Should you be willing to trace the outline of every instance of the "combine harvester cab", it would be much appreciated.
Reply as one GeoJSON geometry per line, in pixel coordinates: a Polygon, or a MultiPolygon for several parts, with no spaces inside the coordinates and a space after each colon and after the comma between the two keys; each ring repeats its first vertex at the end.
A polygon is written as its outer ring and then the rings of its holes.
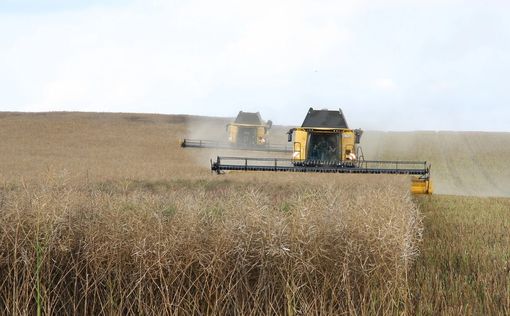
{"type": "Polygon", "coordinates": [[[181,141],[181,147],[202,148],[212,148],[235,149],[258,151],[287,152],[291,152],[292,150],[291,146],[269,144],[267,138],[269,129],[273,126],[271,120],[264,122],[261,117],[259,112],[246,112],[240,111],[235,120],[226,126],[226,130],[228,134],[228,142],[223,142],[207,140],[185,139],[181,141]]]}
{"type": "Polygon", "coordinates": [[[358,155],[362,154],[359,145],[362,133],[360,129],[355,130],[349,129],[342,111],[318,110],[310,108],[304,121],[301,127],[291,129],[288,133],[288,141],[293,143],[293,153],[292,158],[294,165],[314,166],[329,165],[346,166],[344,167],[354,166],[358,155]]]}
{"type": "Polygon", "coordinates": [[[240,111],[234,122],[232,122],[227,125],[228,139],[229,143],[233,146],[242,147],[250,147],[265,146],[267,142],[266,138],[269,130],[272,126],[272,121],[268,120],[266,125],[262,120],[259,112],[246,112],[240,111]]]}
{"type": "Polygon", "coordinates": [[[425,161],[395,161],[365,160],[360,143],[361,137],[363,133],[361,129],[350,129],[341,110],[336,111],[326,110],[316,110],[310,108],[301,127],[291,129],[288,133],[288,141],[292,143],[292,157],[288,159],[268,158],[224,157],[217,157],[215,162],[211,161],[211,169],[219,173],[228,170],[265,171],[308,172],[339,173],[392,174],[412,175],[411,192],[418,194],[432,194],[432,185],[430,179],[430,165],[425,161]]]}

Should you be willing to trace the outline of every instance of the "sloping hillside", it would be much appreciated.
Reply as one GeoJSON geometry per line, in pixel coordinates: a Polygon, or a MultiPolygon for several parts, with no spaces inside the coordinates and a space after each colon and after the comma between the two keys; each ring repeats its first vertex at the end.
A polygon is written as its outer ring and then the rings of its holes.
{"type": "MultiPolygon", "coordinates": [[[[219,154],[233,154],[218,150],[182,150],[179,146],[179,139],[185,137],[207,139],[226,140],[225,125],[230,119],[167,115],[102,113],[0,113],[0,181],[22,177],[28,179],[35,174],[48,171],[64,171],[93,178],[131,177],[136,178],[169,178],[184,172],[188,174],[192,169],[198,175],[208,175],[209,159],[219,154]]],[[[362,143],[366,159],[426,160],[432,162],[432,175],[437,194],[493,196],[510,196],[510,133],[450,132],[382,132],[370,131],[363,134],[362,143]]],[[[268,137],[273,144],[287,144],[287,127],[273,126],[268,137]]],[[[267,153],[238,152],[234,155],[271,155],[267,153]]]]}
{"type": "Polygon", "coordinates": [[[205,172],[207,175],[208,171],[198,167],[190,160],[187,152],[179,149],[178,139],[186,134],[185,127],[189,117],[185,116],[163,115],[104,113],[56,113],[0,113],[0,181],[17,181],[21,178],[27,180],[40,178],[44,174],[64,173],[77,177],[86,177],[92,180],[127,178],[148,179],[166,179],[184,174],[205,172]]]}
{"type": "Polygon", "coordinates": [[[426,160],[432,162],[432,175],[437,193],[444,194],[490,196],[510,196],[510,133],[462,132],[366,132],[362,143],[366,159],[379,159],[426,160]]]}
{"type": "MultiPolygon", "coordinates": [[[[365,155],[365,159],[372,160],[426,160],[432,164],[432,175],[436,194],[486,196],[510,196],[510,133],[466,132],[395,132],[366,131],[362,138],[362,145],[365,155]]],[[[224,140],[226,136],[223,122],[216,121],[209,123],[196,121],[195,124],[188,124],[187,135],[195,138],[224,140]]],[[[290,127],[275,126],[270,130],[269,138],[272,143],[279,144],[287,143],[287,132],[290,127]]],[[[216,154],[213,150],[210,154],[216,154]]]]}

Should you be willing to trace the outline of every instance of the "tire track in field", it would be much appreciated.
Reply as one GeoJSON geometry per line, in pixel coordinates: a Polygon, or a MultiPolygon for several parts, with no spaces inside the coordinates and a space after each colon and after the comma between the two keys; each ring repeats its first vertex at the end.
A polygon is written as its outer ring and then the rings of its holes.
{"type": "Polygon", "coordinates": [[[474,137],[463,137],[465,145],[467,149],[472,162],[475,166],[479,167],[475,169],[481,176],[490,186],[486,187],[482,190],[483,194],[487,194],[491,192],[493,192],[499,195],[504,195],[504,191],[499,185],[499,184],[494,181],[494,175],[490,174],[487,167],[491,160],[487,159],[483,160],[483,161],[479,159],[477,153],[481,151],[481,146],[477,146],[476,152],[471,142],[474,140],[474,137]],[[486,188],[491,188],[490,192],[486,188]]]}
{"type": "MultiPolygon", "coordinates": [[[[461,151],[458,147],[458,141],[454,138],[458,135],[454,134],[441,134],[440,141],[434,145],[439,147],[439,153],[445,153],[438,155],[440,156],[445,174],[440,174],[436,175],[440,184],[442,181],[445,185],[444,191],[438,190],[435,192],[442,194],[470,194],[471,188],[465,181],[465,169],[459,169],[458,160],[452,152],[457,154],[461,151]]],[[[434,164],[435,157],[432,157],[432,163],[434,164]]]]}
{"type": "Polygon", "coordinates": [[[368,132],[366,137],[367,142],[363,144],[366,156],[371,159],[392,160],[404,159],[415,160],[428,160],[432,165],[432,171],[431,178],[437,194],[488,196],[510,196],[510,144],[510,133],[453,132],[368,132]]]}

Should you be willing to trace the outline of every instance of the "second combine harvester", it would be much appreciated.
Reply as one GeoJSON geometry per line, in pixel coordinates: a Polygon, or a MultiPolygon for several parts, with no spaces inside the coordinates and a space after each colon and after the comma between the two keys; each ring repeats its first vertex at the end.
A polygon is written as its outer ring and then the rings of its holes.
{"type": "Polygon", "coordinates": [[[259,112],[246,112],[240,111],[235,120],[227,125],[226,128],[228,135],[228,142],[215,141],[211,140],[184,139],[181,143],[181,147],[200,148],[217,148],[243,150],[258,151],[281,152],[288,152],[292,151],[292,148],[282,145],[274,145],[269,143],[268,138],[268,132],[272,125],[271,119],[264,123],[259,112]]]}
{"type": "Polygon", "coordinates": [[[211,161],[211,169],[219,173],[228,170],[265,171],[308,172],[339,173],[390,174],[412,175],[412,180],[411,192],[419,194],[432,194],[432,185],[430,179],[430,165],[425,161],[397,161],[365,160],[361,146],[359,145],[363,130],[357,129],[350,129],[341,110],[336,111],[326,110],[316,110],[310,108],[301,127],[290,129],[288,133],[288,141],[293,142],[292,149],[292,157],[287,159],[273,158],[217,157],[215,161],[211,161]]]}

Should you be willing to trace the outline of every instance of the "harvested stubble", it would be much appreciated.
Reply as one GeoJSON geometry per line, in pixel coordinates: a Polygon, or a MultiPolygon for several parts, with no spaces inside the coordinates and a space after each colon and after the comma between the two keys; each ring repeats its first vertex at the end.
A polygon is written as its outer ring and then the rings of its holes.
{"type": "Polygon", "coordinates": [[[0,313],[5,314],[33,314],[38,310],[46,314],[238,314],[247,315],[276,314],[363,314],[405,312],[408,299],[407,268],[416,255],[416,245],[421,236],[421,218],[409,196],[407,180],[394,177],[344,176],[333,178],[322,175],[312,176],[288,175],[270,182],[246,175],[238,178],[225,177],[220,180],[184,180],[153,182],[126,181],[70,184],[56,178],[41,184],[5,185],[0,190],[0,279],[0,313]]]}

